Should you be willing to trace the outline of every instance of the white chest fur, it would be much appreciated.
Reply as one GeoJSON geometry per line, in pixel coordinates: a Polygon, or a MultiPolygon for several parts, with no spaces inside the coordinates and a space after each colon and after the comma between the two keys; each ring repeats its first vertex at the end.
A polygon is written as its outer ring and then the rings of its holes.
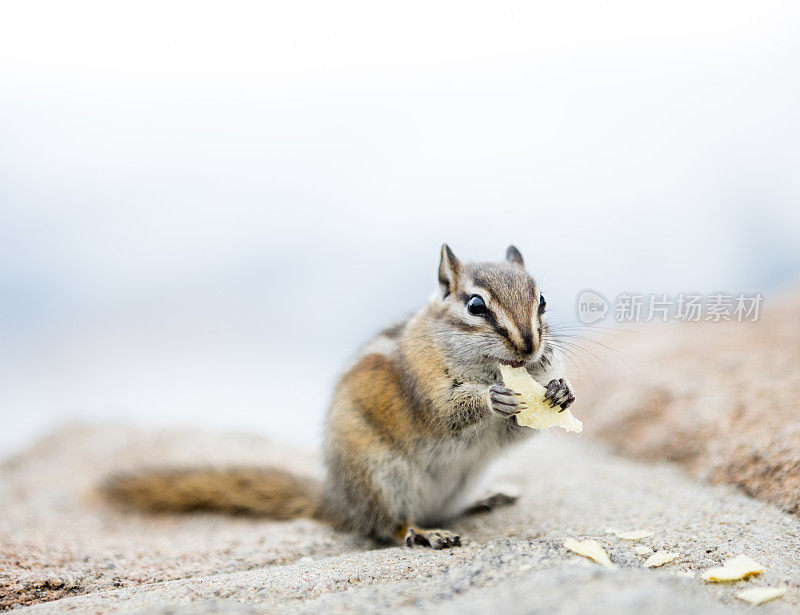
{"type": "Polygon", "coordinates": [[[491,461],[503,449],[500,433],[504,428],[500,418],[493,418],[465,433],[461,437],[426,443],[420,447],[412,459],[405,460],[404,480],[400,481],[403,492],[395,494],[408,518],[419,524],[431,526],[436,525],[458,514],[469,502],[479,480],[491,461]]]}

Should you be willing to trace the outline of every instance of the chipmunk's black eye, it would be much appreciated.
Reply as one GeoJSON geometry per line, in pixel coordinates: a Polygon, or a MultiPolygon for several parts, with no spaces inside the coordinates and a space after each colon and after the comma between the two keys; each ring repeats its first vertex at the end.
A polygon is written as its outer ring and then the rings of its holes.
{"type": "Polygon", "coordinates": [[[481,297],[477,295],[473,295],[467,302],[467,309],[470,314],[482,316],[488,314],[488,309],[484,301],[481,297]]]}
{"type": "Polygon", "coordinates": [[[546,302],[545,298],[543,294],[540,294],[538,312],[539,315],[541,315],[545,312],[546,306],[546,302]]]}

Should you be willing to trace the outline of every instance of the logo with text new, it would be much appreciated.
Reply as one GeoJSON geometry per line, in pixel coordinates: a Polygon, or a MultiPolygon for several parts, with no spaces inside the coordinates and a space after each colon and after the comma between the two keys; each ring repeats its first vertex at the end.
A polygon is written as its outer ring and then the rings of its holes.
{"type": "Polygon", "coordinates": [[[576,309],[578,320],[584,324],[591,324],[597,322],[606,318],[609,310],[609,303],[603,295],[587,288],[578,295],[576,309]]]}

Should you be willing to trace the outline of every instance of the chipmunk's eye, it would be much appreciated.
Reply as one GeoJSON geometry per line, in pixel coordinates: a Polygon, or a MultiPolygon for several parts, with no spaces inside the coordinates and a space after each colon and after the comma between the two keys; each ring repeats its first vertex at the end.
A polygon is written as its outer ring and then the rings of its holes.
{"type": "Polygon", "coordinates": [[[538,312],[539,315],[541,315],[545,312],[546,306],[546,302],[545,298],[543,294],[540,294],[538,312]]]}
{"type": "Polygon", "coordinates": [[[477,295],[473,295],[467,302],[467,309],[470,314],[482,316],[488,314],[488,309],[484,301],[481,297],[477,295]]]}

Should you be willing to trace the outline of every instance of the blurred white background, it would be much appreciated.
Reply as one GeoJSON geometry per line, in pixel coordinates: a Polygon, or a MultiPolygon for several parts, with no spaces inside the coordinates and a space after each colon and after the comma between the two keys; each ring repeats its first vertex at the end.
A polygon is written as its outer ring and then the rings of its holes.
{"type": "Polygon", "coordinates": [[[545,290],[553,320],[573,321],[575,295],[586,286],[605,292],[761,291],[768,295],[796,282],[800,268],[800,5],[795,2],[459,2],[381,3],[7,2],[0,9],[0,459],[70,419],[254,430],[303,444],[316,444],[331,385],[344,362],[377,328],[417,308],[435,287],[439,245],[446,240],[463,259],[500,259],[508,242],[516,243],[545,290]],[[302,381],[293,369],[314,367],[315,381],[302,381]]]}

